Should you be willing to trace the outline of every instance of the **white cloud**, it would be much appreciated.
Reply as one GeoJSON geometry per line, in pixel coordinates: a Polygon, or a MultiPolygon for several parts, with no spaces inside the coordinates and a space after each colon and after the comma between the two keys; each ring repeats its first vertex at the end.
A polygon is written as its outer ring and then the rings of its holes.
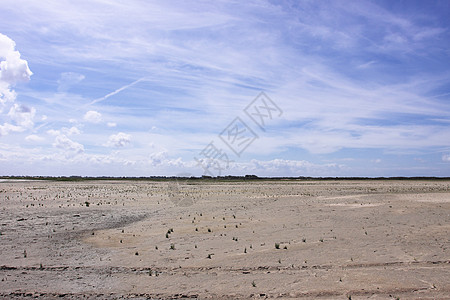
{"type": "Polygon", "coordinates": [[[72,86],[77,84],[83,80],[84,80],[85,76],[81,74],[72,72],[65,72],[63,73],[62,73],[59,80],[57,81],[58,85],[58,91],[61,92],[65,92],[72,86]]]}
{"type": "Polygon", "coordinates": [[[84,152],[84,147],[81,143],[75,142],[70,139],[65,135],[58,135],[55,139],[53,146],[54,147],[61,149],[65,151],[66,156],[73,156],[84,152]]]}
{"type": "Polygon", "coordinates": [[[11,132],[21,132],[25,130],[23,127],[14,125],[7,123],[2,124],[4,125],[0,125],[0,136],[3,136],[8,134],[11,132]]]}
{"type": "Polygon", "coordinates": [[[40,142],[44,140],[45,139],[37,135],[31,134],[33,135],[29,135],[25,137],[26,142],[27,141],[34,142],[40,142]]]}
{"type": "Polygon", "coordinates": [[[58,130],[51,129],[47,131],[47,134],[51,135],[56,136],[60,135],[60,131],[58,130]]]}
{"type": "MultiPolygon", "coordinates": [[[[7,102],[12,102],[16,99],[16,95],[15,91],[9,89],[9,85],[1,81],[0,82],[0,104],[3,105],[7,102]]],[[[3,109],[4,108],[0,107],[0,112],[3,110],[3,109]]]]}
{"type": "Polygon", "coordinates": [[[0,104],[4,104],[9,101],[11,102],[15,100],[17,94],[10,88],[18,82],[28,81],[32,73],[29,68],[26,60],[21,59],[21,56],[19,52],[15,50],[16,43],[7,36],[0,33],[0,104]]]}
{"type": "Polygon", "coordinates": [[[255,160],[251,160],[251,164],[237,164],[237,167],[243,170],[255,172],[261,175],[278,176],[322,176],[325,174],[329,174],[325,176],[329,176],[336,173],[341,170],[346,166],[333,163],[323,164],[316,164],[303,160],[295,160],[276,159],[267,161],[255,160]],[[247,166],[244,168],[241,166],[247,166]]]}
{"type": "Polygon", "coordinates": [[[166,160],[167,162],[168,155],[167,151],[159,151],[161,152],[152,153],[150,156],[149,163],[153,166],[157,166],[163,164],[166,160]]]}
{"type": "Polygon", "coordinates": [[[35,109],[27,107],[28,106],[15,104],[10,108],[10,112],[6,115],[16,124],[13,124],[6,122],[2,125],[0,125],[0,137],[8,134],[11,132],[22,132],[33,127],[34,123],[33,120],[35,113],[35,109]]]}
{"type": "Polygon", "coordinates": [[[71,135],[76,135],[81,134],[81,132],[77,127],[73,126],[70,128],[63,127],[61,130],[63,133],[70,136],[71,135]]]}
{"type": "Polygon", "coordinates": [[[22,105],[14,104],[14,105],[10,110],[8,114],[8,115],[12,120],[16,122],[17,125],[22,127],[26,129],[32,128],[34,124],[33,119],[36,111],[34,108],[30,108],[24,105],[22,105]]]}
{"type": "Polygon", "coordinates": [[[123,147],[127,145],[131,142],[131,135],[121,132],[117,133],[119,134],[111,135],[105,145],[105,146],[118,148],[123,147]]]}
{"type": "Polygon", "coordinates": [[[26,60],[21,59],[21,56],[19,52],[15,50],[16,43],[5,35],[0,33],[0,59],[3,59],[0,63],[0,81],[8,83],[9,85],[13,85],[18,82],[27,81],[29,80],[32,73],[29,68],[26,60]]]}
{"type": "MultiPolygon", "coordinates": [[[[95,148],[100,160],[109,160],[109,150],[94,147],[107,141],[111,147],[120,147],[130,142],[108,139],[108,128],[90,127],[82,122],[104,123],[117,131],[133,132],[133,146],[117,151],[129,160],[148,162],[150,149],[150,163],[163,167],[169,158],[146,146],[152,141],[169,150],[171,154],[192,157],[192,152],[205,146],[212,135],[217,135],[256,94],[255,90],[263,88],[285,112],[281,120],[270,124],[278,132],[270,136],[270,127],[246,152],[246,157],[301,159],[304,148],[314,156],[313,161],[335,161],[332,153],[342,149],[349,149],[349,156],[360,149],[376,149],[374,154],[361,154],[361,161],[367,162],[379,157],[384,160],[378,167],[391,165],[385,155],[388,151],[408,149],[431,150],[449,148],[449,106],[443,97],[449,81],[445,58],[448,52],[439,29],[424,27],[417,17],[387,11],[375,4],[363,1],[351,6],[338,2],[326,5],[310,2],[292,6],[280,2],[222,3],[219,7],[201,2],[194,4],[147,3],[131,0],[125,4],[113,1],[72,2],[64,0],[55,4],[31,1],[26,8],[33,14],[23,14],[21,1],[6,1],[0,15],[10,32],[14,27],[23,29],[14,33],[22,53],[39,60],[32,63],[51,66],[52,74],[60,75],[58,91],[69,92],[50,95],[56,80],[43,74],[39,85],[26,90],[27,100],[44,99],[33,104],[39,113],[46,113],[59,130],[40,132],[40,128],[50,129],[46,123],[32,131],[50,140],[62,134],[72,139],[77,132],[69,128],[75,125],[86,133],[82,140],[87,149],[95,148]],[[76,84],[85,83],[84,74],[62,73],[68,69],[89,74],[89,89],[70,89],[76,84]],[[96,11],[123,12],[134,17],[132,22],[123,18],[114,18],[114,14],[97,14],[96,11]],[[419,65],[431,57],[436,68],[419,65]],[[410,65],[413,72],[405,77],[401,70],[410,65]],[[80,105],[89,103],[96,105],[80,110],[80,105]],[[52,43],[52,35],[60,38],[59,43],[52,43]],[[440,91],[439,100],[429,97],[440,91]],[[99,110],[90,115],[82,115],[89,110],[99,110]],[[426,50],[414,57],[417,48],[426,50]],[[272,19],[270,26],[260,20],[272,19]],[[434,43],[431,38],[441,38],[440,43],[434,43]],[[36,40],[31,41],[28,37],[35,34],[36,40]],[[438,124],[428,126],[425,120],[438,124]],[[103,105],[114,97],[116,101],[103,105]]],[[[274,161],[261,164],[269,168],[299,169],[308,167],[308,163],[274,161]]],[[[11,121],[0,119],[0,133],[24,131],[23,127],[11,121]]],[[[14,99],[16,95],[9,83],[0,82],[8,93],[0,97],[14,99]]],[[[448,157],[434,151],[440,169],[448,157]]],[[[433,26],[441,26],[438,15],[433,26]]],[[[46,149],[48,157],[56,149],[46,149]]],[[[312,164],[311,170],[323,168],[312,164]]],[[[36,127],[42,124],[36,119],[36,127]]]]}
{"type": "Polygon", "coordinates": [[[91,123],[100,123],[102,120],[102,116],[99,112],[95,111],[88,111],[84,116],[84,120],[91,123]]]}
{"type": "Polygon", "coordinates": [[[61,128],[61,130],[57,130],[53,129],[47,130],[46,133],[53,136],[68,135],[68,136],[72,135],[76,135],[81,134],[81,132],[77,127],[73,126],[69,128],[65,127],[61,128]]]}
{"type": "MultiPolygon", "coordinates": [[[[32,73],[28,67],[27,61],[22,59],[20,53],[15,50],[16,43],[5,35],[0,33],[0,112],[2,112],[5,104],[8,102],[14,102],[16,98],[17,94],[12,88],[16,83],[21,82],[28,81],[32,73]]],[[[33,119],[36,112],[34,108],[30,108],[24,105],[14,104],[10,109],[7,115],[15,124],[5,122],[3,125],[0,125],[0,136],[6,135],[12,132],[21,132],[26,130],[32,128],[34,124],[33,119]]]]}
{"type": "Polygon", "coordinates": [[[444,154],[442,157],[442,161],[446,162],[450,162],[450,154],[444,154]]]}

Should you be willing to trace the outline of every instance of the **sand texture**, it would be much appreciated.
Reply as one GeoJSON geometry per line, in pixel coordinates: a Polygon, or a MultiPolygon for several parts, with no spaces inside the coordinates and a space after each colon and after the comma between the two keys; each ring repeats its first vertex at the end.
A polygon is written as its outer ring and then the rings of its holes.
{"type": "Polygon", "coordinates": [[[241,298],[316,299],[450,299],[450,181],[378,180],[300,181],[271,181],[202,182],[102,181],[60,182],[43,181],[0,182],[0,299],[121,299],[125,298],[144,299],[237,299],[241,298]]]}

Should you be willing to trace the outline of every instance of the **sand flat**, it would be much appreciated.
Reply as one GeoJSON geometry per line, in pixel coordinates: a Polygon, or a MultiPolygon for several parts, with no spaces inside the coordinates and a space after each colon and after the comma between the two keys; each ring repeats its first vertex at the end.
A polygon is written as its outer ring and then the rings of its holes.
{"type": "Polygon", "coordinates": [[[45,298],[130,298],[134,297],[171,299],[180,297],[224,299],[249,298],[292,298],[357,299],[415,298],[444,299],[450,295],[450,181],[407,181],[379,180],[214,182],[178,182],[175,186],[167,182],[137,181],[98,181],[64,182],[34,181],[0,183],[0,252],[0,298],[24,299],[39,296],[45,298]]]}

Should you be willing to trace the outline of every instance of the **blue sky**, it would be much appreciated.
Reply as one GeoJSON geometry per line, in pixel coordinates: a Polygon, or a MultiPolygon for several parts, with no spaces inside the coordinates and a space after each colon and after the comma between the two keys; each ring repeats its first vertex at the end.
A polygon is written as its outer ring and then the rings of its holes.
{"type": "MultiPolygon", "coordinates": [[[[52,1],[3,0],[0,12],[0,175],[29,175],[138,176],[190,174],[201,175],[207,170],[213,175],[306,176],[450,176],[450,11],[450,1],[112,1],[108,0],[52,1]],[[261,90],[269,98],[264,101],[274,109],[262,128],[243,110],[252,103],[258,104],[261,90]],[[239,155],[231,150],[232,126],[255,136],[239,155]],[[231,123],[237,118],[244,123],[231,123]]],[[[244,144],[246,138],[233,136],[244,144]]]]}

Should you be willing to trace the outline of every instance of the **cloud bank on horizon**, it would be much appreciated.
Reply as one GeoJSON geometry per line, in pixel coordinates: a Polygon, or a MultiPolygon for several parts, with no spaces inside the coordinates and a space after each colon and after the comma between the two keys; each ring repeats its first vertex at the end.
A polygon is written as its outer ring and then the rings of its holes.
{"type": "MultiPolygon", "coordinates": [[[[300,176],[450,176],[450,1],[248,1],[244,2],[224,1],[204,2],[131,0],[126,2],[108,0],[43,2],[39,1],[7,0],[2,2],[0,13],[0,175],[148,176],[187,173],[202,175],[206,171],[196,158],[205,153],[221,158],[227,157],[230,163],[219,175],[300,176]],[[263,129],[243,111],[263,90],[284,113],[270,119],[263,129]],[[238,157],[219,135],[227,128],[228,138],[237,117],[256,137],[238,157]]],[[[267,107],[259,106],[258,111],[271,114],[267,107]]],[[[234,136],[234,140],[242,144],[248,140],[234,136]]]]}

